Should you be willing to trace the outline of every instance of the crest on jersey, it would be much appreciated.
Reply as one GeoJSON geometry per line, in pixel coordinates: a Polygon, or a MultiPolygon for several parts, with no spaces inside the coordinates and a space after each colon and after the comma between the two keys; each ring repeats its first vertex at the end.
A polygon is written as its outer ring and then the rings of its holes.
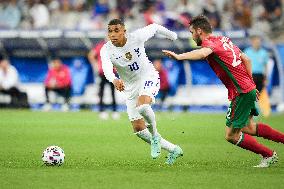
{"type": "Polygon", "coordinates": [[[132,56],[130,52],[127,52],[125,55],[125,57],[129,60],[133,59],[132,58],[132,56]]]}

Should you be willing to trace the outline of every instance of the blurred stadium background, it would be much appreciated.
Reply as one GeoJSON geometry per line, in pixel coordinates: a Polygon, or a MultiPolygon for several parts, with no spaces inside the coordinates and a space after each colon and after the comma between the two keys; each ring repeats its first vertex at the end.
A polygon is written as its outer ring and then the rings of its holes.
{"type": "MultiPolygon", "coordinates": [[[[283,0],[130,0],[0,0],[0,54],[8,59],[18,71],[20,80],[19,88],[28,94],[28,99],[31,109],[40,111],[45,101],[45,93],[44,82],[52,57],[59,57],[72,71],[72,95],[70,112],[65,113],[5,109],[12,98],[0,93],[0,188],[100,188],[104,189],[117,188],[215,188],[276,188],[284,185],[284,163],[280,160],[278,164],[266,170],[257,170],[251,167],[259,162],[259,157],[242,149],[238,149],[224,141],[224,118],[228,103],[227,92],[208,65],[202,61],[186,62],[178,62],[164,58],[160,49],[169,49],[179,52],[188,51],[196,48],[187,29],[190,18],[199,14],[206,14],[210,19],[215,33],[228,35],[242,50],[250,45],[249,37],[256,34],[262,37],[262,45],[269,51],[268,78],[267,88],[273,110],[280,110],[284,103],[284,43],[283,0]],[[154,161],[150,158],[149,151],[145,143],[136,139],[125,113],[121,115],[121,119],[106,121],[100,118],[99,113],[90,111],[71,112],[83,109],[98,111],[98,94],[99,76],[93,70],[87,56],[90,50],[105,38],[107,23],[111,18],[120,18],[124,20],[129,32],[154,22],[163,25],[178,33],[178,40],[173,42],[157,36],[146,43],[146,51],[152,61],[161,59],[168,72],[170,87],[169,95],[166,99],[163,110],[171,110],[175,112],[156,112],[159,132],[170,140],[184,148],[185,156],[172,167],[164,165],[164,152],[159,159],[154,161]],[[49,145],[58,145],[64,149],[66,156],[65,164],[59,168],[42,166],[41,153],[49,145]]],[[[258,121],[270,124],[276,129],[283,131],[284,113],[270,115],[269,119],[264,116],[258,117],[258,121]]],[[[284,156],[283,145],[264,140],[260,141],[277,151],[280,158],[284,156]]],[[[119,110],[125,110],[123,94],[116,92],[119,110]]],[[[111,101],[110,89],[108,87],[104,99],[107,104],[111,101]]]]}
{"type": "MultiPolygon", "coordinates": [[[[105,38],[108,21],[113,18],[120,18],[124,20],[128,30],[132,31],[137,28],[142,27],[154,22],[165,26],[177,32],[179,39],[173,43],[158,36],[147,42],[146,49],[151,60],[161,59],[168,72],[170,85],[169,97],[165,100],[165,105],[176,111],[188,110],[193,111],[211,110],[225,111],[228,104],[226,90],[211,70],[208,64],[201,61],[187,62],[177,62],[166,58],[161,54],[161,49],[169,49],[179,52],[187,51],[196,48],[190,37],[187,27],[190,18],[199,14],[203,14],[208,16],[214,28],[215,33],[229,36],[242,50],[249,45],[249,36],[253,34],[262,35],[263,45],[270,53],[268,83],[267,87],[273,109],[282,105],[284,100],[284,33],[283,0],[172,0],[57,0],[0,0],[0,51],[3,56],[7,57],[19,72],[21,90],[27,92],[30,105],[34,109],[39,109],[45,101],[44,88],[43,84],[51,57],[56,56],[60,57],[65,64],[69,66],[72,72],[72,110],[78,110],[78,106],[90,108],[96,111],[98,100],[98,89],[96,76],[87,58],[88,52],[99,42],[105,38]],[[80,74],[83,68],[85,74],[80,74]]],[[[124,109],[124,98],[122,94],[116,93],[120,108],[124,109]]],[[[9,101],[9,97],[0,94],[0,101],[2,108],[9,101]]],[[[105,103],[110,102],[110,89],[105,96],[105,103]]]]}

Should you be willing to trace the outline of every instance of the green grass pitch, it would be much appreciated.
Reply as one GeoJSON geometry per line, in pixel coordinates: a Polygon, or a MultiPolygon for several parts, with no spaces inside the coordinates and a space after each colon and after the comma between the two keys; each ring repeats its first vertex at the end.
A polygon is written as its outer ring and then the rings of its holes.
{"type": "MultiPolygon", "coordinates": [[[[0,189],[13,188],[34,188],[38,189],[43,188],[80,188],[84,189],[93,188],[121,188],[125,189],[134,188],[223,188],[265,189],[284,188],[284,145],[261,139],[257,139],[277,151],[279,156],[279,162],[270,168],[266,169],[258,169],[251,166],[258,164],[260,160],[259,156],[234,146],[225,141],[224,134],[225,114],[164,113],[157,113],[158,130],[164,138],[180,145],[184,151],[184,156],[178,160],[174,166],[168,166],[164,164],[167,153],[163,152],[159,159],[153,161],[150,156],[150,146],[140,140],[133,134],[132,129],[125,113],[119,121],[102,121],[98,118],[98,114],[93,112],[71,112],[67,113],[55,112],[49,113],[26,111],[0,110],[0,189]],[[57,145],[63,148],[66,155],[65,164],[60,167],[49,167],[42,165],[41,156],[42,151],[49,145],[57,145]]],[[[263,121],[284,132],[284,114],[278,114],[266,119],[260,117],[258,121],[263,121]]]]}

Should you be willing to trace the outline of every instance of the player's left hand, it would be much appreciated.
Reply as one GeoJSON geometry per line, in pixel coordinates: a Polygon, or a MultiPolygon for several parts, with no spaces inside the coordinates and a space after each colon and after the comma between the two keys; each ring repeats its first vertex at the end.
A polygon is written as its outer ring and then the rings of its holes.
{"type": "Polygon", "coordinates": [[[162,50],[163,53],[170,58],[173,58],[178,60],[178,55],[175,53],[171,51],[167,50],[162,50]]]}

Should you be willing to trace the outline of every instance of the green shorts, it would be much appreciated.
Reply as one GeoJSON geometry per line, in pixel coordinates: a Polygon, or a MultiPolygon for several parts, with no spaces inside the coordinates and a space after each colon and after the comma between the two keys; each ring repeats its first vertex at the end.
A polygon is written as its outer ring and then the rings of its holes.
{"type": "Polygon", "coordinates": [[[226,118],[226,125],[229,127],[238,128],[242,128],[248,125],[249,118],[251,115],[256,116],[260,115],[259,114],[258,110],[255,103],[256,101],[256,89],[253,90],[247,93],[243,93],[238,96],[234,99],[231,102],[230,106],[229,106],[226,118]]]}

